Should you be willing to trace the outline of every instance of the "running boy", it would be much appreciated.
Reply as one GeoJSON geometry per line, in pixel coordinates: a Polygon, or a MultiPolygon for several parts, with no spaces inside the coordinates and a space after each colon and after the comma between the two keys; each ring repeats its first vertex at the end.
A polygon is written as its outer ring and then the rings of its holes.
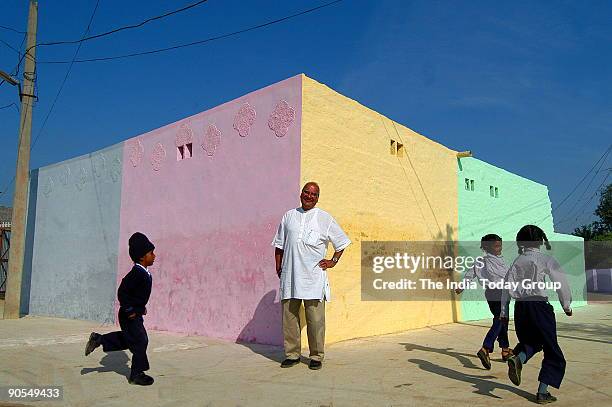
{"type": "Polygon", "coordinates": [[[154,251],[155,247],[144,234],[137,232],[132,235],[129,240],[129,255],[135,264],[129,273],[123,278],[118,290],[118,298],[120,305],[118,316],[121,331],[112,332],[102,335],[92,332],[85,348],[85,355],[88,355],[101,344],[105,352],[129,349],[133,356],[129,384],[145,385],[153,385],[154,379],[144,373],[149,367],[146,351],[148,343],[148,337],[143,322],[143,315],[147,315],[146,306],[150,296],[152,285],[152,278],[148,267],[154,264],[155,256],[154,251]]]}
{"type": "MultiPolygon", "coordinates": [[[[489,354],[494,351],[494,344],[496,339],[501,349],[502,360],[507,361],[512,354],[512,350],[509,348],[508,329],[508,323],[500,320],[502,290],[493,288],[485,287],[485,296],[490,310],[493,315],[493,319],[492,324],[483,341],[482,348],[476,353],[482,364],[487,370],[491,370],[491,363],[489,354]]],[[[482,263],[473,265],[475,266],[467,271],[463,279],[464,283],[472,280],[476,277],[481,284],[483,280],[492,283],[497,283],[504,280],[508,269],[506,264],[502,255],[502,241],[501,237],[495,234],[487,234],[481,238],[481,248],[485,253],[482,263]]],[[[455,292],[459,294],[464,290],[456,288],[455,292]]]]}
{"type": "MultiPolygon", "coordinates": [[[[554,258],[539,251],[543,243],[549,251],[551,246],[543,230],[533,225],[526,225],[519,230],[516,237],[519,255],[509,270],[505,281],[519,283],[514,290],[504,290],[502,297],[502,305],[509,294],[515,300],[514,319],[516,333],[519,342],[514,351],[515,355],[508,359],[508,376],[515,385],[520,385],[522,366],[536,353],[543,350],[544,355],[538,379],[539,384],[536,396],[537,404],[547,404],[557,400],[548,391],[549,385],[559,389],[565,372],[566,361],[557,340],[555,315],[544,290],[533,283],[544,283],[546,275],[551,281],[561,283],[557,293],[566,315],[571,316],[571,292],[563,270],[554,258]]],[[[501,314],[502,318],[507,319],[509,307],[503,306],[501,314]]]]}

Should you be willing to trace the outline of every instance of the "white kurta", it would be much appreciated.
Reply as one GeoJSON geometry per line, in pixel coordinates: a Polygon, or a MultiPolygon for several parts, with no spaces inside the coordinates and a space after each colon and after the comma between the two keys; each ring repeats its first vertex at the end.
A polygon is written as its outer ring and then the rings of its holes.
{"type": "Polygon", "coordinates": [[[293,298],[298,299],[314,299],[331,301],[329,282],[326,271],[318,266],[319,261],[324,260],[330,241],[335,251],[344,250],[351,242],[347,236],[331,215],[319,208],[315,208],[305,211],[301,208],[292,209],[285,213],[280,223],[272,245],[284,251],[282,263],[282,270],[280,278],[280,296],[281,300],[293,298]]]}

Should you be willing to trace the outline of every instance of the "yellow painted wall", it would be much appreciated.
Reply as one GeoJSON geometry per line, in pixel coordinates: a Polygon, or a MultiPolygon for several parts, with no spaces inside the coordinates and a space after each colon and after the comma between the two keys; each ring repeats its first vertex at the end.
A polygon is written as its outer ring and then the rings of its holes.
{"type": "Polygon", "coordinates": [[[333,215],[354,243],[346,251],[338,265],[329,271],[333,302],[327,304],[326,321],[326,342],[331,343],[352,338],[376,335],[450,322],[458,317],[449,292],[447,300],[420,302],[412,301],[390,302],[362,302],[360,281],[361,240],[455,240],[457,233],[457,161],[455,152],[407,128],[303,75],[302,97],[301,181],[318,181],[321,191],[318,206],[333,215]],[[405,154],[401,158],[390,154],[390,138],[404,144],[405,154]]]}

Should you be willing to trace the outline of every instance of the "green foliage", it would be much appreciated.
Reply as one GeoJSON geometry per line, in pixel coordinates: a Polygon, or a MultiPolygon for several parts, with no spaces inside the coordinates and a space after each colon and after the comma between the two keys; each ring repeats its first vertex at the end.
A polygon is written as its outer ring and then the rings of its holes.
{"type": "Polygon", "coordinates": [[[604,190],[601,194],[599,204],[596,209],[595,213],[600,219],[600,223],[603,224],[603,228],[608,232],[612,232],[612,184],[609,184],[604,190]]]}
{"type": "Polygon", "coordinates": [[[612,232],[608,232],[608,233],[598,235],[591,239],[591,240],[596,241],[612,241],[612,232]]]}
{"type": "Polygon", "coordinates": [[[595,221],[588,225],[583,225],[574,229],[573,235],[581,237],[586,241],[605,241],[612,240],[612,184],[608,184],[601,194],[599,203],[594,213],[599,217],[599,221],[595,221]]]}

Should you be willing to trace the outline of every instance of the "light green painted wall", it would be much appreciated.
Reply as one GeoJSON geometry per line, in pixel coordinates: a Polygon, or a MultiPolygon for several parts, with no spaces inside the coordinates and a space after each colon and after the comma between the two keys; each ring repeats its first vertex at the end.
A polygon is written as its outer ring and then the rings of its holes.
{"type": "MultiPolygon", "coordinates": [[[[553,246],[553,251],[548,253],[554,255],[564,267],[572,287],[573,307],[586,305],[584,262],[582,238],[555,233],[547,187],[474,158],[458,158],[458,238],[460,242],[479,242],[481,237],[489,233],[499,234],[504,242],[502,252],[509,266],[518,254],[515,242],[516,233],[524,224],[534,224],[540,226],[546,233],[553,246]],[[474,190],[466,190],[465,183],[466,178],[474,181],[474,190]],[[498,187],[498,198],[490,197],[490,186],[498,187]]],[[[461,295],[460,317],[462,321],[491,318],[487,303],[484,299],[483,289],[466,291],[461,295]]],[[[480,255],[477,244],[470,244],[470,250],[460,249],[460,255],[480,255]]],[[[554,307],[560,309],[555,292],[548,294],[554,307]]]]}

